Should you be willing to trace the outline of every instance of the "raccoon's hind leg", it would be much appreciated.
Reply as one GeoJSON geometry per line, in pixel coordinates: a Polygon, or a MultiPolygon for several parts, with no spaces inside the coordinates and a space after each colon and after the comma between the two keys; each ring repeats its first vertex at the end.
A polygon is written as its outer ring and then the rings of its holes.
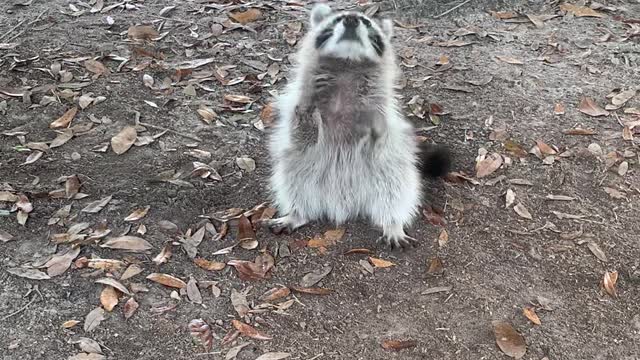
{"type": "Polygon", "coordinates": [[[400,223],[391,223],[393,224],[383,225],[383,235],[377,239],[377,243],[383,243],[387,246],[391,247],[391,249],[402,248],[404,249],[416,246],[418,244],[418,240],[414,238],[407,235],[404,230],[404,226],[400,223]]]}
{"type": "Polygon", "coordinates": [[[302,217],[293,213],[291,213],[284,216],[274,219],[267,221],[266,224],[270,229],[274,233],[279,235],[283,233],[288,235],[292,233],[292,232],[308,223],[308,221],[302,217]]]}

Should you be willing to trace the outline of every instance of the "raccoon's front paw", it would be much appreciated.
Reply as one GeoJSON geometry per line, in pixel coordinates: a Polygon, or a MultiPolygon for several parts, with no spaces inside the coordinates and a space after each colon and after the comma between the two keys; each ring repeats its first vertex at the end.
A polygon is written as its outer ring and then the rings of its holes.
{"type": "Polygon", "coordinates": [[[404,231],[401,225],[392,225],[394,226],[384,227],[383,231],[384,231],[383,235],[378,239],[377,243],[382,243],[393,250],[398,249],[403,249],[403,250],[412,248],[418,245],[418,240],[414,238],[407,235],[404,231]]]}
{"type": "Polygon", "coordinates": [[[273,233],[277,235],[284,234],[289,235],[295,231],[298,228],[305,224],[306,222],[298,217],[290,215],[286,216],[269,220],[265,223],[273,233]]]}

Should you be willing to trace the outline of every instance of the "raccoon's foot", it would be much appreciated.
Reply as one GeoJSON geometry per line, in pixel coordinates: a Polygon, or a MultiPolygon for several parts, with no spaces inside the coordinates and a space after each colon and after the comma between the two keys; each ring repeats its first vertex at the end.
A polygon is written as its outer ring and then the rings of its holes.
{"type": "Polygon", "coordinates": [[[287,215],[285,216],[267,221],[266,224],[274,234],[279,235],[284,233],[288,235],[292,233],[292,232],[306,224],[308,221],[299,216],[293,215],[287,215]]]}
{"type": "Polygon", "coordinates": [[[418,240],[414,238],[409,236],[405,233],[402,224],[383,225],[383,235],[378,239],[377,243],[383,243],[389,247],[393,250],[398,248],[407,249],[414,247],[418,244],[418,240]]]}

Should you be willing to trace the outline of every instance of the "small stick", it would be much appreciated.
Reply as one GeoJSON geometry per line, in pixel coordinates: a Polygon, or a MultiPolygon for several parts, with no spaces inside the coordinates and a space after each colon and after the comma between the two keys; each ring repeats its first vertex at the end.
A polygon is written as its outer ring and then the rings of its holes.
{"type": "Polygon", "coordinates": [[[10,29],[4,34],[0,36],[0,40],[4,39],[6,37],[10,34],[16,29],[22,25],[26,20],[22,20],[16,25],[10,29]]]}
{"type": "Polygon", "coordinates": [[[465,5],[471,1],[472,0],[467,0],[457,5],[441,14],[434,17],[434,19],[437,19],[444,16],[461,7],[465,5]]]}
{"type": "Polygon", "coordinates": [[[183,137],[196,141],[200,142],[204,141],[202,139],[186,134],[167,128],[162,127],[150,124],[143,122],[138,122],[138,124],[142,126],[170,132],[183,137]]]}
{"type": "Polygon", "coordinates": [[[35,295],[26,305],[14,312],[3,317],[0,321],[3,321],[20,313],[27,309],[30,305],[36,301],[37,297],[35,295]]]}

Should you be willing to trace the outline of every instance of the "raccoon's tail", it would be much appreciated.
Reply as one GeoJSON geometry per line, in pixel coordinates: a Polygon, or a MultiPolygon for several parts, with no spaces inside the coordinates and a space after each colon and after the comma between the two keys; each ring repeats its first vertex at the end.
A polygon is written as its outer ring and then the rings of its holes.
{"type": "Polygon", "coordinates": [[[419,146],[419,155],[418,153],[419,161],[418,166],[423,178],[429,177],[430,178],[437,178],[445,175],[450,171],[452,163],[452,157],[450,152],[446,147],[425,143],[421,143],[419,146]]]}

